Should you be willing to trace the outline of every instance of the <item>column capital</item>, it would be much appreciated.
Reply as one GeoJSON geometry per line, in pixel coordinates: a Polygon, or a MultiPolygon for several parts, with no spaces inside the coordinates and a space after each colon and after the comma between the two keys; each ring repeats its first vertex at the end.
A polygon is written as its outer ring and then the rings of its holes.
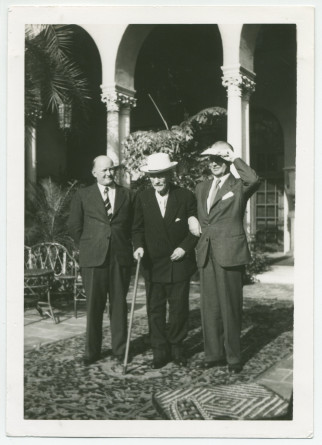
{"type": "Polygon", "coordinates": [[[102,102],[106,104],[107,110],[109,112],[119,112],[120,107],[129,108],[134,108],[136,105],[137,99],[130,95],[123,92],[118,91],[114,88],[108,87],[101,85],[102,92],[101,97],[102,102]]]}
{"type": "Polygon", "coordinates": [[[249,100],[250,96],[255,90],[255,86],[256,84],[254,80],[256,75],[252,72],[240,66],[221,66],[223,72],[222,81],[223,86],[227,89],[227,96],[230,97],[234,96],[236,97],[240,97],[244,99],[249,100]]]}

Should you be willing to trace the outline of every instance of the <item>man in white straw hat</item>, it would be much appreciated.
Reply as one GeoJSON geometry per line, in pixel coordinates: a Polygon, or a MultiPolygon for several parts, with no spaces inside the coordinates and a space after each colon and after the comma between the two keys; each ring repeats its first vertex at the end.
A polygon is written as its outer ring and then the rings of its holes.
{"type": "Polygon", "coordinates": [[[240,342],[240,338],[242,322],[242,280],[244,265],[248,263],[251,259],[243,223],[247,201],[259,186],[259,179],[255,172],[241,159],[234,154],[232,146],[226,142],[218,141],[201,154],[209,157],[209,166],[214,178],[200,183],[196,186],[196,194],[198,206],[198,219],[201,226],[201,235],[197,247],[197,264],[200,271],[201,299],[201,313],[205,353],[205,361],[200,363],[199,367],[206,369],[216,366],[221,366],[228,363],[229,372],[240,372],[242,368],[240,342]],[[234,165],[240,177],[238,179],[230,173],[230,164],[234,165]]]}
{"type": "Polygon", "coordinates": [[[189,290],[190,278],[196,269],[194,248],[199,239],[189,232],[188,218],[196,215],[196,201],[192,192],[171,184],[172,174],[177,162],[171,161],[169,155],[165,153],[154,153],[147,157],[147,165],[141,167],[141,171],[149,175],[152,187],[142,192],[137,196],[133,228],[134,257],[141,255],[148,292],[148,314],[150,330],[150,337],[153,354],[152,368],[157,369],[163,367],[172,359],[178,366],[187,366],[187,361],[183,349],[183,342],[187,334],[189,309],[189,290]],[[166,307],[169,302],[169,324],[168,337],[166,333],[166,307]]]}

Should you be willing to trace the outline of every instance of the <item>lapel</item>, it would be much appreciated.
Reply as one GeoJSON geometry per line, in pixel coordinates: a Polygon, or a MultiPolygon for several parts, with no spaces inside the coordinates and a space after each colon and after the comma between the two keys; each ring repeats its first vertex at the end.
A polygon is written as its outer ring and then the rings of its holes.
{"type": "Polygon", "coordinates": [[[91,199],[92,199],[94,204],[101,214],[104,215],[105,219],[107,217],[103,199],[97,184],[96,182],[92,187],[91,199]]]}
{"type": "Polygon", "coordinates": [[[163,219],[165,224],[169,224],[172,220],[176,214],[177,208],[178,208],[178,204],[175,190],[171,184],[170,187],[168,199],[166,207],[165,215],[163,219]]]}
{"type": "Polygon", "coordinates": [[[117,213],[123,203],[125,199],[125,191],[122,187],[117,184],[115,184],[115,196],[114,209],[113,213],[112,218],[113,219],[117,213]]]}
{"type": "Polygon", "coordinates": [[[206,181],[205,181],[204,185],[201,191],[201,200],[203,207],[203,209],[206,215],[208,214],[207,209],[207,200],[209,193],[213,180],[208,180],[206,181]]]}
{"type": "Polygon", "coordinates": [[[236,182],[236,180],[235,178],[231,173],[224,183],[217,193],[215,199],[215,200],[210,210],[218,203],[227,192],[229,192],[236,182]]]}
{"type": "Polygon", "coordinates": [[[163,222],[164,220],[161,214],[161,212],[155,195],[155,191],[154,188],[150,188],[152,189],[149,189],[148,199],[149,205],[149,211],[155,220],[158,220],[163,222]]]}

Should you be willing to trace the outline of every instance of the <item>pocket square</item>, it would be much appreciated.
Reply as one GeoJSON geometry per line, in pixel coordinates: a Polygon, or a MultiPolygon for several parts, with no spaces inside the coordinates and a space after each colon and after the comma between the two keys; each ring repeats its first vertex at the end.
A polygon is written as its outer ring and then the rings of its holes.
{"type": "Polygon", "coordinates": [[[228,199],[229,198],[235,195],[234,194],[234,193],[230,191],[231,192],[226,193],[222,198],[222,200],[228,199]]]}
{"type": "Polygon", "coordinates": [[[175,222],[177,222],[181,220],[180,218],[176,218],[175,222]]]}

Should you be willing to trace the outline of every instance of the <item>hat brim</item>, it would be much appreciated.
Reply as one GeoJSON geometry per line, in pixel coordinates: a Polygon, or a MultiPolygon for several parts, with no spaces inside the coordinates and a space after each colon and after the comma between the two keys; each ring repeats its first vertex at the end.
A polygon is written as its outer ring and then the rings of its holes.
{"type": "Polygon", "coordinates": [[[211,148],[209,148],[207,149],[201,153],[200,154],[200,155],[207,156],[211,155],[214,156],[220,156],[220,157],[227,153],[227,151],[225,154],[225,150],[221,149],[211,148]]]}
{"type": "Polygon", "coordinates": [[[156,173],[165,172],[174,168],[179,163],[175,161],[172,161],[170,166],[164,169],[153,170],[149,170],[147,165],[141,167],[140,170],[141,171],[145,173],[156,173]]]}

